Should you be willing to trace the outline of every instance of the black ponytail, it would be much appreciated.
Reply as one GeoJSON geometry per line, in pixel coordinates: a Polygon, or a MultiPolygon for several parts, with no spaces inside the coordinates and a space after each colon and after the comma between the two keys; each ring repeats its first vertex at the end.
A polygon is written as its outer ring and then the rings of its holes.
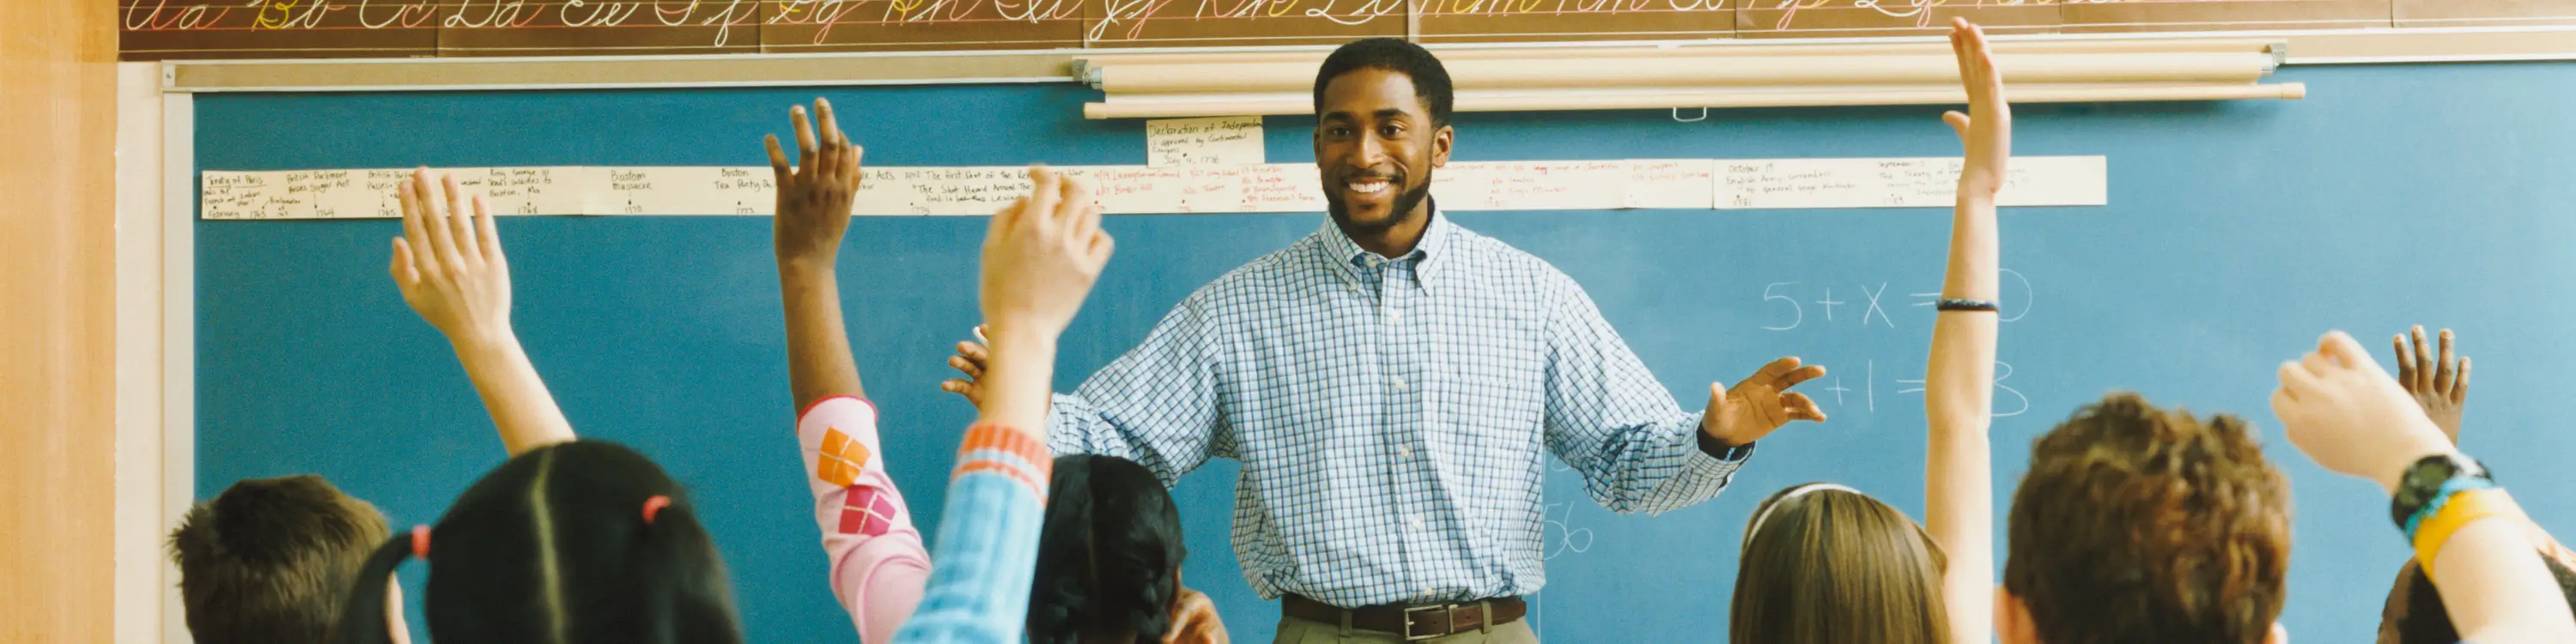
{"type": "Polygon", "coordinates": [[[1026,624],[1026,634],[1031,644],[1076,644],[1083,638],[1077,623],[1088,606],[1094,580],[1098,577],[1092,526],[1094,514],[1088,472],[1068,458],[1059,458],[1054,466],[1026,624]]]}
{"type": "Polygon", "coordinates": [[[369,556],[359,571],[336,623],[325,641],[335,644],[391,644],[391,617],[387,612],[388,587],[396,568],[413,555],[413,534],[405,532],[388,540],[369,556]]]}
{"type": "Polygon", "coordinates": [[[1031,644],[1072,644],[1100,636],[1132,635],[1138,643],[1157,643],[1169,628],[1171,608],[1178,594],[1178,571],[1187,554],[1176,509],[1159,478],[1142,466],[1122,459],[1094,456],[1067,456],[1056,459],[1027,622],[1031,644]]]}

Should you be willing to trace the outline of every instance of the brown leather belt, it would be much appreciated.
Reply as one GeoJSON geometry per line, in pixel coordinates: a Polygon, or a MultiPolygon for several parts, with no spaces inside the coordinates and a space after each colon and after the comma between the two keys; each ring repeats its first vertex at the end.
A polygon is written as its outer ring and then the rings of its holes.
{"type": "Polygon", "coordinates": [[[1283,597],[1283,615],[1303,620],[1400,635],[1407,641],[1419,641],[1511,623],[1526,615],[1526,604],[1518,597],[1507,597],[1471,602],[1371,606],[1354,609],[1344,609],[1296,595],[1283,597]]]}

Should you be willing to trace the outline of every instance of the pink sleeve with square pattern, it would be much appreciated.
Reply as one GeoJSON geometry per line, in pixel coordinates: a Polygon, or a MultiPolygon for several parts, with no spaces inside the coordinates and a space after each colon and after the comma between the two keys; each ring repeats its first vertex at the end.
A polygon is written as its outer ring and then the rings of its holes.
{"type": "Polygon", "coordinates": [[[804,465],[815,500],[816,517],[830,565],[832,591],[849,612],[864,644],[887,644],[920,603],[930,570],[928,555],[902,496],[884,467],[876,427],[877,413],[872,404],[858,398],[843,396],[817,401],[798,417],[798,432],[804,465]]]}

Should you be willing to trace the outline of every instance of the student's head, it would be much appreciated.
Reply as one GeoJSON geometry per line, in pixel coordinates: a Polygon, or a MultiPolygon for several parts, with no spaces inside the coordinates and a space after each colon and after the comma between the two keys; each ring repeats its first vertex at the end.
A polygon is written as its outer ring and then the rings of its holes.
{"type": "MultiPolygon", "coordinates": [[[[2398,576],[2385,604],[2377,640],[2378,644],[2421,644],[2428,643],[2453,644],[2462,641],[2437,589],[2414,560],[2409,560],[2398,576]]],[[[2572,606],[2576,608],[2576,570],[2571,570],[2570,563],[2544,552],[2541,557],[2572,606]]]]}
{"type": "Polygon", "coordinates": [[[199,644],[319,644],[336,622],[358,572],[372,550],[389,536],[385,519],[373,506],[343,493],[322,478],[310,475],[239,481],[211,501],[193,506],[170,537],[168,546],[181,571],[180,586],[188,627],[199,644]]]}
{"type": "Polygon", "coordinates": [[[1898,644],[1948,644],[1950,640],[1940,580],[1947,559],[1917,523],[1889,505],[1843,486],[1811,483],[1776,492],[1759,506],[1746,532],[1731,612],[1729,641],[1751,644],[1831,644],[1851,642],[1898,644]]]}
{"type": "Polygon", "coordinates": [[[1110,457],[1079,455],[1055,459],[1027,621],[1027,632],[1031,644],[1121,644],[1161,642],[1180,592],[1180,567],[1186,554],[1177,510],[1161,481],[1150,471],[1134,462],[1110,457]]]}
{"type": "Polygon", "coordinates": [[[367,561],[332,641],[342,644],[386,642],[384,583],[397,565],[425,547],[428,567],[425,609],[429,636],[437,642],[551,642],[559,644],[737,644],[741,641],[724,568],[683,489],[643,454],[612,444],[582,440],[528,451],[495,469],[461,495],[421,542],[410,532],[388,539],[367,561]]]}
{"type": "Polygon", "coordinates": [[[2173,642],[2256,644],[2281,635],[2274,623],[2283,605],[2290,546],[2290,497],[2283,475],[2265,458],[2244,421],[2223,414],[2203,421],[2182,410],[2161,410],[2135,394],[2120,393],[2083,408],[2035,442],[2028,472],[2020,483],[2009,512],[2009,544],[2002,595],[1997,603],[1997,633],[2006,644],[2140,644],[2173,642]]]}
{"type": "Polygon", "coordinates": [[[1447,163],[1454,135],[1449,123],[1453,100],[1450,78],[1438,59],[1418,45],[1396,38],[1375,38],[1348,43],[1335,51],[1321,65],[1313,90],[1315,110],[1319,120],[1314,133],[1315,154],[1330,215],[1346,229],[1381,230],[1412,220],[1429,194],[1433,169],[1447,163]]]}

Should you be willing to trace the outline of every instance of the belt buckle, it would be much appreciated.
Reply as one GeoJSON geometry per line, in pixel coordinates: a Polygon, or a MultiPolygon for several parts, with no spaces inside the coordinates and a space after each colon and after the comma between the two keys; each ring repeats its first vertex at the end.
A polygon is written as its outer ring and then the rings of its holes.
{"type": "Polygon", "coordinates": [[[1403,641],[1411,642],[1428,640],[1454,633],[1457,629],[1456,610],[1459,604],[1448,603],[1434,605],[1409,607],[1401,611],[1404,622],[1402,631],[1403,641]],[[1421,634],[1415,634],[1415,614],[1442,611],[1447,620],[1448,632],[1437,632],[1421,634]]]}

